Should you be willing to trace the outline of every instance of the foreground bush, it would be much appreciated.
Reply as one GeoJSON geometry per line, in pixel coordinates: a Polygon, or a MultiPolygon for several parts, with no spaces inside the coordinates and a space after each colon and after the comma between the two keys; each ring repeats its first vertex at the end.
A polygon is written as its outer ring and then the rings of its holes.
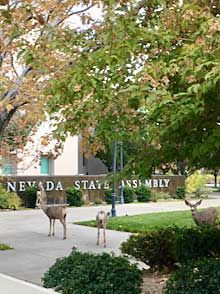
{"type": "Polygon", "coordinates": [[[205,226],[199,227],[195,226],[197,227],[179,229],[174,239],[174,257],[177,262],[183,263],[188,260],[192,259],[196,259],[205,257],[220,256],[220,230],[213,226],[205,226]]]}
{"type": "Polygon", "coordinates": [[[83,205],[82,194],[81,190],[79,190],[73,187],[67,187],[65,191],[66,193],[67,203],[71,206],[76,206],[78,207],[83,205]]]}
{"type": "Polygon", "coordinates": [[[136,235],[131,235],[127,241],[122,243],[121,248],[122,252],[129,255],[134,256],[138,260],[142,261],[148,265],[153,269],[162,269],[163,267],[167,267],[171,268],[174,265],[175,261],[172,250],[173,240],[176,232],[174,228],[169,228],[168,228],[157,230],[159,231],[152,231],[136,235]]]}
{"type": "Polygon", "coordinates": [[[199,260],[188,263],[180,268],[175,273],[171,275],[166,285],[165,294],[211,294],[220,293],[220,260],[212,258],[208,258],[199,260]]]}
{"type": "Polygon", "coordinates": [[[59,259],[55,263],[44,276],[43,280],[45,288],[55,288],[55,290],[60,291],[64,294],[137,294],[141,294],[142,274],[136,265],[129,264],[128,260],[123,257],[117,257],[104,253],[101,255],[97,255],[89,253],[82,253],[75,251],[65,258],[59,259]]]}
{"type": "Polygon", "coordinates": [[[0,185],[0,209],[18,209],[21,205],[21,200],[19,196],[15,193],[13,192],[9,192],[5,189],[3,187],[1,183],[0,185]]]}
{"type": "Polygon", "coordinates": [[[155,231],[137,235],[132,235],[126,242],[122,243],[121,248],[122,252],[131,255],[149,265],[153,269],[160,269],[166,267],[173,269],[177,263],[183,264],[189,260],[202,258],[205,257],[220,256],[220,231],[216,227],[210,226],[205,226],[203,227],[181,228],[173,227],[169,227],[155,231]]]}
{"type": "Polygon", "coordinates": [[[25,207],[31,208],[35,208],[36,200],[36,195],[38,188],[35,186],[30,186],[29,188],[28,186],[22,196],[22,199],[25,207]]]}

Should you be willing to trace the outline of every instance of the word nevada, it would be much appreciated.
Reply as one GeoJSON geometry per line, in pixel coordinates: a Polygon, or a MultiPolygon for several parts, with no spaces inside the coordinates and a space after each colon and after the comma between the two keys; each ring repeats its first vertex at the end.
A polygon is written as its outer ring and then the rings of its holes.
{"type": "MultiPolygon", "coordinates": [[[[138,179],[128,180],[122,180],[119,184],[119,188],[127,186],[135,189],[142,185],[151,188],[169,188],[170,178],[158,178],[158,179],[136,180],[138,179]]],[[[77,189],[88,190],[105,190],[110,188],[109,182],[106,179],[105,181],[101,180],[90,180],[82,179],[73,181],[72,186],[77,189]]],[[[27,187],[35,186],[38,187],[39,181],[6,181],[7,191],[20,192],[24,192],[27,187]]],[[[48,180],[43,182],[44,188],[47,191],[62,191],[68,186],[62,184],[62,181],[56,181],[48,180]]]]}

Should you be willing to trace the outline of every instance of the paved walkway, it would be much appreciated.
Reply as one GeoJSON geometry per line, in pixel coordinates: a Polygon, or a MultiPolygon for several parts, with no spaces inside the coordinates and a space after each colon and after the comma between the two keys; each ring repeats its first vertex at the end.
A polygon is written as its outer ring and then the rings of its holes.
{"type": "MultiPolygon", "coordinates": [[[[103,244],[96,246],[96,236],[97,232],[96,228],[85,227],[73,224],[72,222],[95,219],[95,216],[98,210],[103,209],[107,211],[111,211],[111,206],[97,206],[92,207],[68,208],[68,215],[67,220],[68,224],[67,229],[68,235],[67,240],[62,240],[62,226],[59,221],[56,224],[56,236],[49,238],[47,237],[49,225],[48,219],[41,210],[33,210],[2,212],[0,214],[0,243],[6,243],[14,247],[14,250],[0,251],[0,273],[6,274],[10,276],[40,285],[42,284],[41,278],[51,265],[55,262],[56,258],[69,255],[73,246],[84,252],[87,251],[100,253],[104,251],[107,252],[113,252],[120,254],[119,245],[128,238],[129,234],[124,232],[119,232],[108,230],[107,235],[107,248],[103,248],[103,244]]],[[[141,204],[137,203],[133,204],[116,205],[116,212],[118,216],[123,215],[131,215],[163,211],[182,210],[189,209],[182,201],[171,202],[149,203],[141,204]]],[[[220,206],[220,198],[204,200],[201,207],[220,206]]]]}

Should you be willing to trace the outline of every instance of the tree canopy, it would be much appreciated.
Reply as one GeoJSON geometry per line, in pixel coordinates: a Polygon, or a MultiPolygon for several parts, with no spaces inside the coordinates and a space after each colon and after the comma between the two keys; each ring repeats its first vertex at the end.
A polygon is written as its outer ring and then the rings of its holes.
{"type": "Polygon", "coordinates": [[[209,161],[220,152],[220,98],[219,94],[220,48],[220,22],[219,18],[220,10],[219,1],[194,0],[190,1],[154,1],[110,1],[102,1],[102,20],[91,22],[88,27],[80,31],[77,39],[74,44],[73,55],[76,47],[80,47],[73,67],[66,71],[62,79],[55,79],[50,85],[46,95],[50,97],[49,110],[57,121],[57,133],[61,139],[68,133],[73,134],[81,133],[84,137],[85,149],[94,152],[104,149],[103,142],[107,139],[125,141],[132,137],[137,140],[140,147],[130,160],[130,165],[132,169],[144,171],[163,162],[184,161],[197,166],[208,166],[209,161]]]}
{"type": "MultiPolygon", "coordinates": [[[[35,124],[39,119],[43,119],[44,115],[44,107],[46,103],[45,96],[43,97],[42,92],[49,80],[54,77],[58,78],[64,71],[66,67],[71,66],[74,53],[74,49],[71,43],[71,39],[77,38],[76,24],[73,26],[71,17],[77,16],[82,20],[88,18],[86,12],[100,1],[54,0],[43,1],[39,0],[1,0],[0,5],[0,67],[1,71],[0,76],[0,133],[1,153],[7,143],[7,135],[13,129],[9,125],[16,112],[20,112],[15,119],[22,118],[22,120],[16,123],[18,128],[23,129],[25,124],[29,126],[35,124]],[[9,130],[5,131],[8,126],[9,130]]],[[[14,137],[18,136],[20,132],[14,133],[14,137]]],[[[22,140],[22,136],[16,141],[22,140]]],[[[75,50],[79,50],[78,46],[75,50]]]]}

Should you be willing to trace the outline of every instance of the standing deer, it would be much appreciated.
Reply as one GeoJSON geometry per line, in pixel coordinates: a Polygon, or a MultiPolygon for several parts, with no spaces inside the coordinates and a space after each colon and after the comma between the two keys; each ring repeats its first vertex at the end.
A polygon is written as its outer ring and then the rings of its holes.
{"type": "Polygon", "coordinates": [[[110,215],[110,212],[106,213],[105,211],[99,211],[96,216],[96,223],[98,231],[97,240],[97,245],[99,245],[100,229],[101,228],[103,228],[104,246],[105,248],[106,246],[106,229],[110,215]]]}
{"type": "Polygon", "coordinates": [[[217,212],[216,208],[211,207],[206,209],[203,211],[199,211],[197,210],[197,206],[199,206],[201,204],[202,200],[200,200],[194,204],[191,204],[189,201],[185,200],[185,204],[190,207],[190,208],[192,212],[192,216],[195,222],[198,226],[208,224],[206,225],[210,224],[215,225],[216,223],[217,216],[217,212]]]}
{"type": "Polygon", "coordinates": [[[53,220],[53,231],[52,236],[56,235],[55,234],[54,228],[55,226],[55,220],[58,219],[59,219],[63,226],[64,231],[64,235],[63,239],[66,239],[66,205],[64,204],[60,204],[57,206],[53,206],[47,205],[47,198],[45,190],[43,186],[42,182],[39,182],[39,187],[40,191],[37,191],[36,203],[36,207],[41,208],[48,217],[50,222],[50,225],[49,232],[48,236],[51,236],[51,232],[52,222],[53,220]]]}

